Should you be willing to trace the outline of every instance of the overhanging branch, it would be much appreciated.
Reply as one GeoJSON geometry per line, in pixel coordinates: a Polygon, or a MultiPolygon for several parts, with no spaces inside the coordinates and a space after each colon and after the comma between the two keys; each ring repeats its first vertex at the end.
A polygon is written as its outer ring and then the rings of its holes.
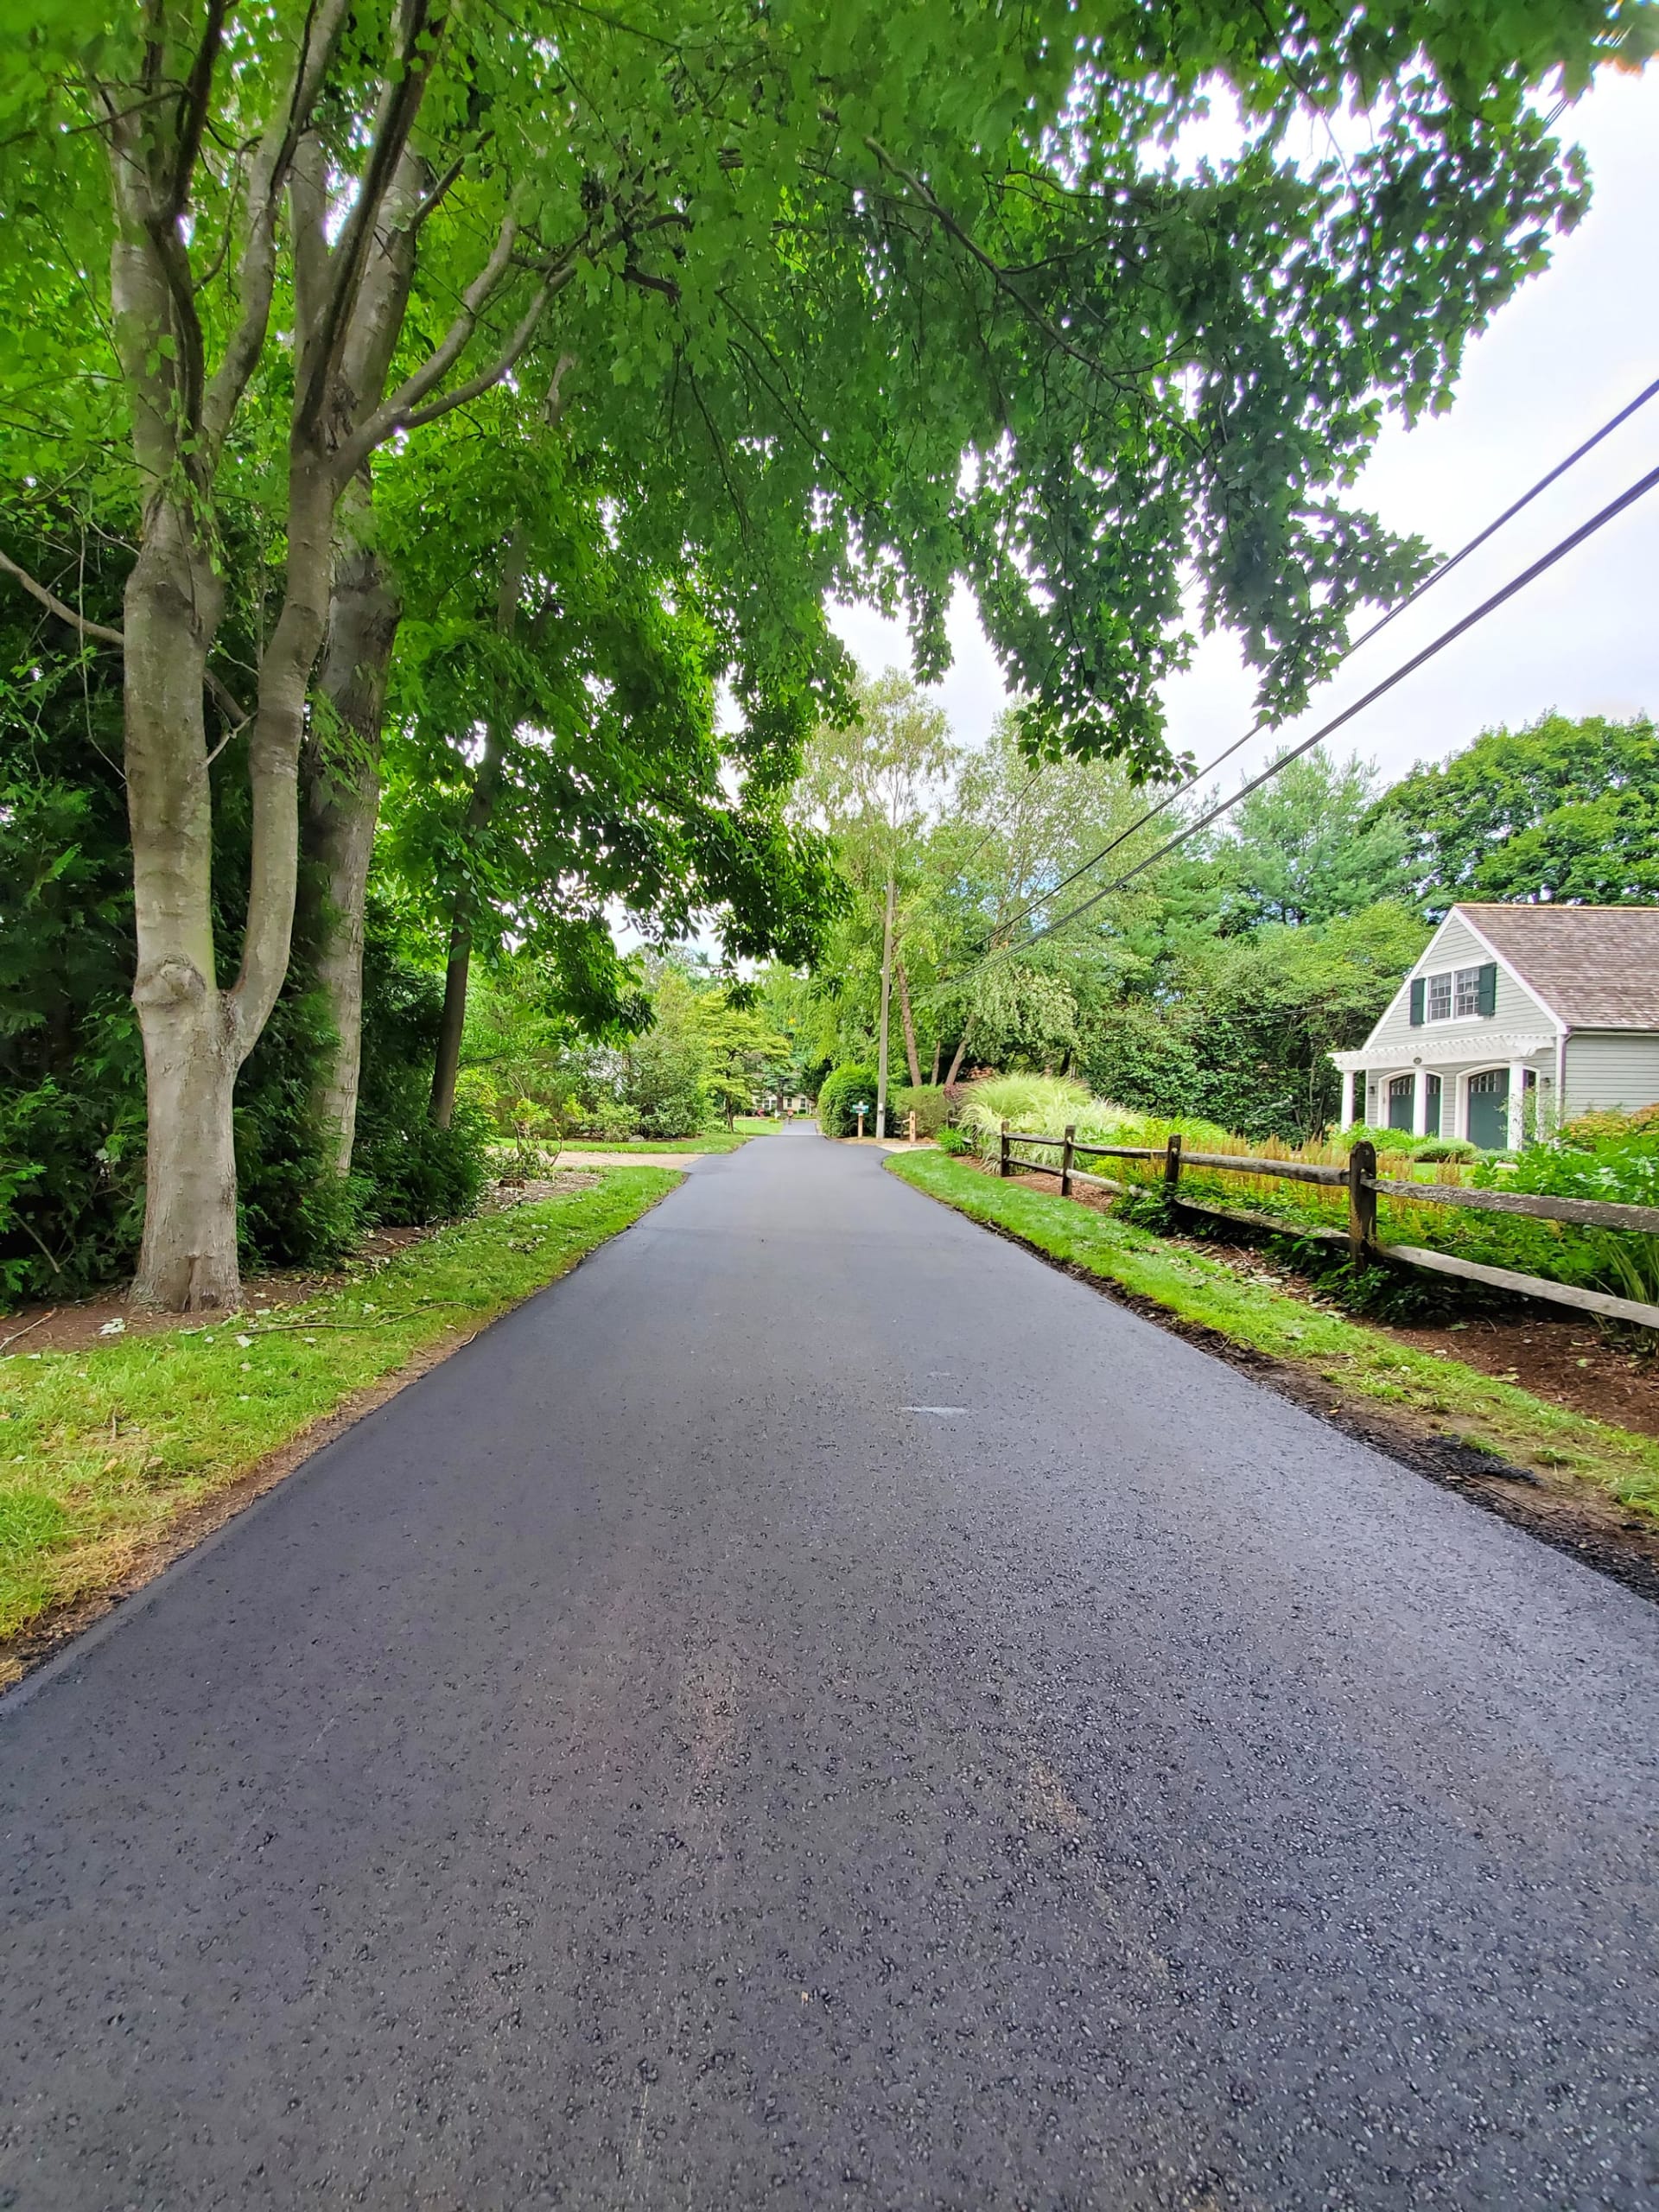
{"type": "MultiPolygon", "coordinates": [[[[29,594],[51,613],[86,638],[124,650],[124,634],[120,630],[92,621],[67,604],[0,550],[0,569],[16,579],[29,594]]],[[[211,669],[204,669],[204,687],[233,726],[232,734],[251,718],[228,688],[211,669]]]]}

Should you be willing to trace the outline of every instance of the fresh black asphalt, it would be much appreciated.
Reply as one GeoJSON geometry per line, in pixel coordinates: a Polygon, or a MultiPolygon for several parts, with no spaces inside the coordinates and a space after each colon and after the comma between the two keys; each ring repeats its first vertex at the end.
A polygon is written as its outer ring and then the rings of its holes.
{"type": "Polygon", "coordinates": [[[1652,2206],[1659,2194],[1656,1802],[1659,1612],[882,1174],[880,1159],[798,1132],[706,1162],[642,1223],[346,1435],[0,1707],[0,2203],[35,2212],[360,2206],[454,2212],[547,2207],[1192,2208],[1192,2212],[1652,2206]]]}

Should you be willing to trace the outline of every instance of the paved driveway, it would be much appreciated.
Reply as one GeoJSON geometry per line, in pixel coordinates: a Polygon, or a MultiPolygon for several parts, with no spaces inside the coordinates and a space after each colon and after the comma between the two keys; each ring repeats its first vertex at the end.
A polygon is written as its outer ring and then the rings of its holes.
{"type": "Polygon", "coordinates": [[[882,1173],[881,1160],[796,1130],[711,1160],[635,1229],[370,1418],[0,1708],[0,2202],[34,2212],[283,2207],[1075,2208],[1630,2208],[1656,2202],[1658,1611],[1386,1461],[882,1173]]]}

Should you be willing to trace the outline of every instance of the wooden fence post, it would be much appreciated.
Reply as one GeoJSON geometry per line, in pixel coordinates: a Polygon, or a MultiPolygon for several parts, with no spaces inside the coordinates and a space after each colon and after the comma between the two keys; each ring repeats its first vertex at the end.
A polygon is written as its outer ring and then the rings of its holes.
{"type": "Polygon", "coordinates": [[[1177,1201],[1182,1162],[1182,1141],[1179,1132],[1170,1134],[1166,1141],[1164,1172],[1164,1190],[1166,1203],[1173,1205],[1177,1201]]]}
{"type": "Polygon", "coordinates": [[[908,1118],[908,1140],[912,1145],[918,1141],[918,1118],[915,1110],[911,1110],[908,1118]]]}
{"type": "Polygon", "coordinates": [[[1075,1125],[1066,1125],[1064,1130],[1061,1159],[1060,1187],[1062,1198],[1071,1197],[1071,1182],[1075,1132],[1075,1125]]]}
{"type": "Polygon", "coordinates": [[[1363,1265],[1374,1243],[1376,1217],[1376,1192],[1367,1186],[1366,1179],[1376,1175],[1376,1156],[1374,1142],[1362,1139],[1352,1147],[1348,1165],[1350,1256],[1355,1267],[1363,1265]]]}
{"type": "Polygon", "coordinates": [[[999,1173],[1001,1177],[1007,1178],[1011,1172],[1010,1163],[1009,1124],[1007,1119],[1004,1118],[1001,1123],[1000,1160],[999,1173]]]}

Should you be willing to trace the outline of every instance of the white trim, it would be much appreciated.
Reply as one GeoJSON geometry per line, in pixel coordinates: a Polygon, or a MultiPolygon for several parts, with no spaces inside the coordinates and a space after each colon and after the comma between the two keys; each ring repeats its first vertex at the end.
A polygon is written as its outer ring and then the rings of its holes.
{"type": "Polygon", "coordinates": [[[1501,954],[1470,918],[1467,909],[1454,906],[1446,917],[1448,922],[1454,912],[1460,915],[1465,926],[1493,958],[1546,1014],[1560,1033],[1566,1026],[1558,1013],[1543,998],[1541,992],[1515,965],[1511,959],[1501,954]]]}
{"type": "Polygon", "coordinates": [[[1400,1072],[1419,1064],[1439,1071],[1456,1062],[1472,1061],[1480,1065],[1498,1064],[1516,1058],[1530,1058],[1553,1049],[1558,1042],[1555,1034],[1545,1032],[1454,1032],[1426,1037],[1420,1028],[1396,1046],[1379,1048],[1370,1046],[1350,1052],[1332,1051],[1328,1057],[1339,1071],[1363,1069],[1400,1072]]]}

